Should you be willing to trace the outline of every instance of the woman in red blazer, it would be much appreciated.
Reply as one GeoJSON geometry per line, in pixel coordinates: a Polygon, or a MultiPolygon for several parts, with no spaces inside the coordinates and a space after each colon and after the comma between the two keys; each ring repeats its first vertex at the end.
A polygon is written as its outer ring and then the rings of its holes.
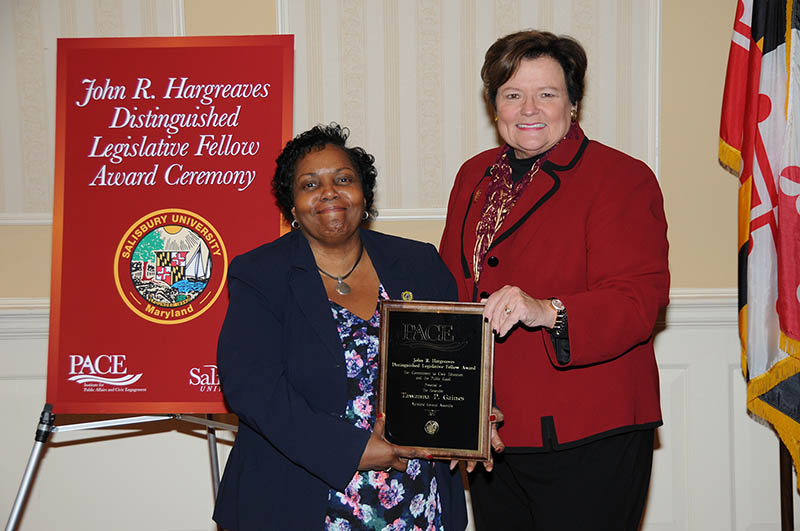
{"type": "Polygon", "coordinates": [[[487,52],[482,72],[486,96],[495,113],[497,129],[505,144],[477,155],[462,165],[452,189],[440,253],[456,279],[461,301],[486,300],[485,314],[496,333],[495,360],[496,401],[506,417],[500,431],[506,451],[495,456],[493,471],[481,470],[471,475],[471,491],[477,529],[632,529],[638,528],[648,488],[655,428],[662,423],[659,402],[659,380],[653,348],[653,330],[658,312],[668,304],[668,247],[662,197],[654,174],[644,163],[586,137],[576,120],[583,93],[586,56],[580,44],[570,38],[537,31],[524,31],[498,39],[487,52]]]}

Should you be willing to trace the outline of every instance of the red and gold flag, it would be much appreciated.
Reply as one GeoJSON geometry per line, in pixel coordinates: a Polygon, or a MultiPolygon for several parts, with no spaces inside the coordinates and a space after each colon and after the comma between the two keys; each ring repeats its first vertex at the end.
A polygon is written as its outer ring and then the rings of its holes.
{"type": "Polygon", "coordinates": [[[796,468],[800,461],[800,264],[800,125],[800,7],[800,0],[738,0],[725,86],[720,131],[719,161],[722,165],[739,177],[739,329],[742,348],[742,368],[748,382],[747,401],[748,409],[771,423],[792,455],[796,468]]]}

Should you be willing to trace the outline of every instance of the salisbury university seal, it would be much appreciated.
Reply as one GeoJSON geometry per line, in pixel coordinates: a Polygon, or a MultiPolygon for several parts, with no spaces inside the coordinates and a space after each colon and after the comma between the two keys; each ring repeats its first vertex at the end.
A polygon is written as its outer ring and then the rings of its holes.
{"type": "Polygon", "coordinates": [[[121,238],[115,256],[114,270],[117,289],[125,304],[135,313],[146,320],[163,324],[177,324],[196,318],[207,310],[216,300],[223,288],[227,270],[227,253],[220,235],[208,221],[196,214],[182,209],[164,209],[147,214],[135,222],[121,238]]]}

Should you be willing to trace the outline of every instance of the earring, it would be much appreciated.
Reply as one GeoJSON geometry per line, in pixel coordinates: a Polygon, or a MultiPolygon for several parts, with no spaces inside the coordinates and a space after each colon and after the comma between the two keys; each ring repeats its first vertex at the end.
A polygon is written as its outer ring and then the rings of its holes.
{"type": "Polygon", "coordinates": [[[291,223],[291,227],[295,229],[299,229],[300,226],[298,221],[295,218],[291,223]]]}
{"type": "Polygon", "coordinates": [[[364,211],[364,213],[362,219],[364,221],[368,220],[370,216],[370,215],[368,211],[364,211]]]}
{"type": "Polygon", "coordinates": [[[577,120],[578,112],[576,108],[572,108],[570,113],[571,119],[574,123],[577,120]]]}
{"type": "Polygon", "coordinates": [[[494,122],[497,122],[498,120],[498,118],[495,114],[494,118],[494,122]]]}

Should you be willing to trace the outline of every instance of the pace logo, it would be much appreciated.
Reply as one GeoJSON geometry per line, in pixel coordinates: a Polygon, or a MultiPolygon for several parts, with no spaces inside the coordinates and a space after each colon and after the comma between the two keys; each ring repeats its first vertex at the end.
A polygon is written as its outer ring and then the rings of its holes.
{"type": "Polygon", "coordinates": [[[220,384],[217,366],[213,364],[208,364],[201,367],[194,367],[189,370],[189,385],[197,387],[200,392],[220,392],[220,384]]]}
{"type": "Polygon", "coordinates": [[[224,243],[216,229],[206,220],[197,214],[181,209],[164,209],[150,213],[135,222],[122,237],[116,251],[114,267],[116,285],[119,293],[126,305],[137,315],[149,321],[162,324],[177,324],[189,321],[199,316],[211,307],[223,289],[227,271],[227,255],[224,243]]]}
{"type": "Polygon", "coordinates": [[[107,385],[118,387],[127,387],[138,381],[142,377],[143,373],[133,374],[128,374],[126,363],[126,354],[102,354],[93,356],[88,354],[69,354],[69,380],[84,385],[85,389],[102,388],[107,385]]]}
{"type": "Polygon", "coordinates": [[[466,341],[458,340],[454,334],[454,326],[450,324],[422,323],[403,322],[400,340],[402,344],[413,348],[429,348],[446,352],[454,352],[462,349],[469,343],[466,341]]]}

